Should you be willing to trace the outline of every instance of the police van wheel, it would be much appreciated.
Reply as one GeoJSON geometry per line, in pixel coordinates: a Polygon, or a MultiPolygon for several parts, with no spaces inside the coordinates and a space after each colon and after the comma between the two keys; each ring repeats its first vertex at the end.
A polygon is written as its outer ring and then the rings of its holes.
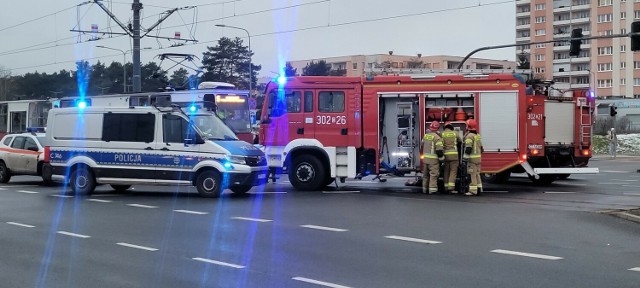
{"type": "Polygon", "coordinates": [[[0,183],[8,183],[11,177],[9,171],[4,162],[0,161],[0,183]]]}
{"type": "Polygon", "coordinates": [[[296,189],[303,190],[316,190],[322,187],[325,182],[325,174],[320,161],[316,157],[309,155],[303,155],[294,158],[292,167],[289,171],[289,180],[296,189]]]}
{"type": "Polygon", "coordinates": [[[244,194],[248,192],[252,187],[251,185],[234,185],[229,188],[233,193],[238,194],[244,194]]]}
{"type": "Polygon", "coordinates": [[[218,197],[221,193],[222,189],[221,188],[221,178],[220,173],[216,171],[209,170],[203,172],[199,174],[196,180],[196,187],[198,192],[201,197],[211,198],[218,197]]]}
{"type": "Polygon", "coordinates": [[[41,171],[41,176],[43,180],[43,184],[46,186],[50,186],[53,185],[52,174],[52,167],[48,164],[44,163],[46,164],[42,164],[41,171]]]}
{"type": "Polygon", "coordinates": [[[109,185],[117,192],[123,192],[130,188],[132,186],[130,185],[117,185],[111,184],[113,185],[109,185]]]}
{"type": "Polygon", "coordinates": [[[96,186],[95,178],[91,170],[86,165],[82,165],[76,167],[71,174],[70,181],[70,185],[73,192],[77,195],[88,195],[92,194],[96,186]]]}

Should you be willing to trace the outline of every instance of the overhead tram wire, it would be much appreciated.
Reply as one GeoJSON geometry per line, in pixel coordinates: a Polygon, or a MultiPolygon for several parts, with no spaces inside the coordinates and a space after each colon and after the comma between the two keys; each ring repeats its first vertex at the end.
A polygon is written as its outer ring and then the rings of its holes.
{"type": "Polygon", "coordinates": [[[62,9],[58,11],[45,15],[32,19],[21,22],[20,23],[9,26],[6,27],[0,28],[0,32],[21,26],[33,22],[52,16],[65,11],[70,10],[76,7],[76,5],[75,5],[68,8],[62,9]]]}
{"type": "MultiPolygon", "coordinates": [[[[300,28],[282,31],[277,31],[251,35],[255,37],[291,33],[318,29],[342,26],[364,23],[397,19],[399,18],[412,17],[447,12],[451,12],[470,9],[480,7],[485,7],[505,4],[509,3],[513,3],[517,0],[505,0],[507,1],[492,2],[483,4],[481,3],[474,5],[459,7],[433,10],[422,12],[390,16],[371,19],[358,20],[333,24],[300,28]]],[[[24,67],[5,69],[10,71],[15,70],[19,70],[49,66],[64,63],[75,63],[75,61],[64,61],[54,63],[24,67]]],[[[198,21],[198,23],[217,21],[224,19],[250,15],[258,13],[258,11],[249,13],[208,20],[198,21]]],[[[211,43],[218,41],[219,40],[211,40],[209,41],[203,41],[196,43],[186,44],[181,47],[193,46],[211,43]]],[[[86,60],[90,60],[118,56],[116,55],[109,56],[97,56],[86,60]]],[[[271,11],[282,10],[284,7],[270,9],[271,11]]],[[[170,27],[163,27],[163,29],[175,28],[181,26],[172,26],[170,27]]],[[[155,50],[165,50],[173,47],[167,47],[169,48],[152,49],[155,50]]],[[[326,2],[331,0],[325,0],[320,2],[326,2]]],[[[310,2],[316,5],[318,2],[310,2]]],[[[304,4],[298,4],[297,7],[304,4]]]]}

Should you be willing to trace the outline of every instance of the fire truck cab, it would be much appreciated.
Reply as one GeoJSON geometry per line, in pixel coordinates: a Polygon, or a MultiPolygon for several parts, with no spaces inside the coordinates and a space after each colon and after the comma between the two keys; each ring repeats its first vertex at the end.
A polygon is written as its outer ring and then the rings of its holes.
{"type": "Polygon", "coordinates": [[[334,179],[359,178],[372,174],[391,173],[398,175],[420,170],[421,140],[430,122],[434,121],[455,126],[462,137],[465,130],[465,120],[476,119],[483,140],[482,171],[492,183],[506,180],[512,172],[526,172],[535,183],[549,183],[565,174],[584,173],[598,173],[597,168],[586,168],[591,152],[591,117],[596,101],[584,91],[564,91],[558,94],[545,83],[528,83],[519,74],[453,74],[453,75],[419,76],[337,77],[311,76],[292,77],[268,84],[260,127],[259,139],[267,155],[270,169],[275,173],[287,173],[293,186],[302,190],[314,190],[330,184],[334,179]]]}

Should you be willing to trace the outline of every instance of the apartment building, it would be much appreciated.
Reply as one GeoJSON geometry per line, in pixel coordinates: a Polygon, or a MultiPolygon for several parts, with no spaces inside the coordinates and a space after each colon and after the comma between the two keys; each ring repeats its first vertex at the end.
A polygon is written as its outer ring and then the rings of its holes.
{"type": "MultiPolygon", "coordinates": [[[[388,54],[360,55],[320,58],[308,60],[303,60],[289,61],[292,67],[296,69],[298,74],[302,74],[305,66],[312,62],[317,62],[323,59],[330,66],[332,71],[337,75],[346,76],[362,76],[369,72],[384,69],[390,72],[408,69],[428,69],[432,70],[449,69],[456,69],[464,57],[443,55],[433,56],[424,56],[420,54],[412,56],[410,55],[394,55],[391,50],[388,54]]],[[[517,64],[514,61],[471,58],[465,61],[463,69],[516,69],[517,64]]]]}
{"type": "MultiPolygon", "coordinates": [[[[640,98],[640,53],[630,52],[630,38],[598,39],[583,41],[582,50],[578,56],[569,57],[569,42],[525,45],[515,53],[519,55],[523,53],[529,56],[531,68],[537,77],[551,79],[568,87],[593,88],[599,98],[640,98]]],[[[640,20],[640,0],[516,0],[516,43],[523,44],[571,37],[572,29],[581,28],[584,36],[623,34],[630,31],[631,22],[640,20]]]]}

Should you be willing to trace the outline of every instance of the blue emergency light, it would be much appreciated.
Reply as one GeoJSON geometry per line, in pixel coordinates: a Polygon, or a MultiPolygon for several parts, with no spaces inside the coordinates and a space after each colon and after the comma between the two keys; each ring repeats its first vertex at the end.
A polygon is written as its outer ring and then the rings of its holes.
{"type": "Polygon", "coordinates": [[[190,112],[196,112],[197,110],[197,109],[196,105],[190,105],[188,109],[189,109],[190,112]]]}
{"type": "Polygon", "coordinates": [[[46,127],[27,127],[26,130],[27,132],[32,133],[45,133],[46,131],[46,127]]]}
{"type": "Polygon", "coordinates": [[[286,77],[282,75],[280,75],[277,79],[277,81],[279,85],[283,85],[286,84],[286,77]]]}
{"type": "Polygon", "coordinates": [[[84,101],[80,101],[77,103],[77,107],[80,109],[83,109],[87,107],[87,103],[84,101]]]}

